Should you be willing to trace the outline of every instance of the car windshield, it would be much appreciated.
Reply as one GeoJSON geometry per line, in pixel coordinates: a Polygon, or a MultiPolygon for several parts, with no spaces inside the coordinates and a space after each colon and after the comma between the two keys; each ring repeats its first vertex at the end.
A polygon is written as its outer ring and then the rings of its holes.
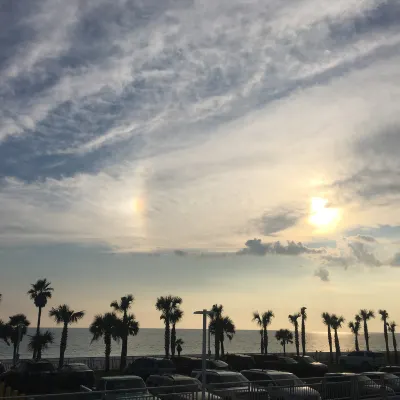
{"type": "Polygon", "coordinates": [[[276,374],[278,375],[272,375],[271,378],[280,386],[292,386],[294,385],[299,386],[303,386],[304,382],[296,376],[292,374],[284,374],[280,375],[276,374]]]}
{"type": "Polygon", "coordinates": [[[297,361],[291,358],[285,358],[283,359],[286,364],[297,364],[297,361]]]}
{"type": "Polygon", "coordinates": [[[140,392],[144,392],[146,391],[146,387],[144,381],[140,379],[130,379],[128,380],[115,380],[105,381],[105,384],[101,385],[104,386],[106,390],[115,390],[128,389],[126,390],[135,389],[143,389],[138,391],[140,392]]]}
{"type": "Polygon", "coordinates": [[[69,369],[70,369],[74,371],[86,371],[90,369],[85,365],[81,364],[83,365],[69,365],[65,366],[69,369]]]}
{"type": "Polygon", "coordinates": [[[34,372],[52,372],[55,370],[53,365],[49,363],[37,363],[35,364],[30,364],[28,367],[29,371],[34,372]]]}
{"type": "Polygon", "coordinates": [[[174,383],[175,386],[184,386],[187,391],[195,391],[201,388],[201,385],[199,380],[193,378],[193,379],[188,378],[186,379],[175,380],[174,383]]]}
{"type": "Polygon", "coordinates": [[[174,367],[174,366],[173,362],[169,360],[164,360],[158,360],[157,363],[158,367],[161,368],[168,368],[173,369],[174,367]]]}
{"type": "Polygon", "coordinates": [[[299,360],[301,360],[306,363],[311,364],[316,362],[317,361],[312,358],[313,357],[308,356],[304,356],[306,357],[300,357],[299,360]]]}
{"type": "Polygon", "coordinates": [[[221,375],[220,378],[220,382],[223,384],[218,384],[218,388],[225,387],[247,387],[249,382],[247,378],[240,374],[234,374],[230,375],[221,375]]]}
{"type": "Polygon", "coordinates": [[[372,380],[368,377],[364,375],[359,375],[358,377],[357,375],[357,380],[360,382],[372,382],[372,380]]]}
{"type": "Polygon", "coordinates": [[[387,374],[384,375],[384,379],[387,381],[392,380],[400,380],[400,378],[397,376],[396,375],[387,373],[387,374]]]}

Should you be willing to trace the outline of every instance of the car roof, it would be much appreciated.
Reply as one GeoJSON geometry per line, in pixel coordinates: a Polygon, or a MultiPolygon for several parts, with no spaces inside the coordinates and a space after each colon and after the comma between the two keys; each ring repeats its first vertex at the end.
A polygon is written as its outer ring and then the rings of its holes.
{"type": "Polygon", "coordinates": [[[387,372],[379,371],[371,371],[369,372],[363,372],[362,375],[379,375],[379,376],[387,374],[385,373],[387,372]]]}
{"type": "Polygon", "coordinates": [[[243,354],[227,354],[224,356],[229,357],[239,357],[248,358],[252,358],[252,356],[251,355],[243,354]]]}
{"type": "Polygon", "coordinates": [[[87,367],[87,365],[83,363],[67,363],[63,365],[66,366],[83,366],[87,367]]]}
{"type": "Polygon", "coordinates": [[[166,360],[170,361],[170,360],[165,358],[159,357],[139,357],[135,359],[134,360],[134,361],[139,360],[145,359],[149,360],[153,360],[157,361],[166,360]]]}
{"type": "Polygon", "coordinates": [[[117,381],[134,380],[142,380],[142,378],[138,376],[132,375],[126,375],[124,376],[116,376],[102,377],[101,380],[110,381],[117,381]]]}
{"type": "MultiPolygon", "coordinates": [[[[240,374],[239,372],[233,371],[221,370],[205,369],[206,373],[211,373],[216,375],[220,375],[229,376],[240,374]]],[[[195,370],[192,372],[202,372],[202,370],[195,370]]]]}
{"type": "Polygon", "coordinates": [[[184,375],[178,374],[164,374],[160,376],[168,377],[172,379],[188,380],[192,380],[195,378],[184,375]]]}
{"type": "Polygon", "coordinates": [[[325,376],[328,377],[345,376],[354,376],[358,375],[358,374],[350,372],[336,372],[334,373],[326,373],[325,376]]]}
{"type": "Polygon", "coordinates": [[[270,375],[292,375],[292,373],[287,371],[270,370],[266,369],[247,369],[249,370],[244,370],[241,372],[249,372],[264,373],[270,375]]]}

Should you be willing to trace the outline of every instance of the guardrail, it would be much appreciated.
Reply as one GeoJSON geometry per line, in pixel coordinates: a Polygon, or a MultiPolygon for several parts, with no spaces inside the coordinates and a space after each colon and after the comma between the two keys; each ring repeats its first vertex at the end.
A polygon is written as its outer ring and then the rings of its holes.
{"type": "Polygon", "coordinates": [[[381,378],[379,382],[361,378],[360,375],[351,375],[348,379],[341,377],[341,381],[319,379],[315,378],[306,379],[299,382],[292,379],[282,379],[275,383],[271,380],[247,382],[227,382],[219,384],[210,384],[206,386],[206,398],[202,399],[201,387],[193,391],[193,384],[189,386],[175,386],[124,389],[101,391],[88,391],[83,389],[79,392],[69,393],[57,393],[42,395],[23,395],[16,397],[17,393],[6,392],[0,395],[1,400],[20,398],[26,400],[113,400],[294,400],[358,400],[362,399],[375,400],[381,399],[386,400],[400,400],[400,378],[393,379],[392,381],[381,378]]]}

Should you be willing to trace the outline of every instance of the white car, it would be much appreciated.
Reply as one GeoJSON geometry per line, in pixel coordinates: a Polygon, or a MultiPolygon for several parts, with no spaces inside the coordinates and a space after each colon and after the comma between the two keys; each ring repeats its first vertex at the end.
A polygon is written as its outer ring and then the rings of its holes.
{"type": "Polygon", "coordinates": [[[258,386],[265,388],[268,392],[272,399],[279,398],[277,399],[292,400],[290,399],[297,400],[303,399],[312,400],[322,400],[319,392],[307,385],[295,375],[289,372],[270,370],[252,369],[250,370],[246,370],[240,371],[244,376],[258,386]]]}
{"type": "Polygon", "coordinates": [[[342,356],[339,359],[340,365],[347,367],[361,369],[364,371],[372,370],[381,366],[385,365],[385,359],[383,353],[374,352],[368,351],[354,351],[342,356]]]}

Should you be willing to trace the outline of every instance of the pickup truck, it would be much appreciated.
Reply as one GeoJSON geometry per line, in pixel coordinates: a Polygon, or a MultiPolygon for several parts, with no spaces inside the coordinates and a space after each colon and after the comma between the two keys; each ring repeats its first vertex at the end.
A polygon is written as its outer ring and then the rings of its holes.
{"type": "Polygon", "coordinates": [[[93,399],[106,400],[126,400],[142,398],[150,395],[142,378],[138,376],[113,376],[109,377],[102,377],[95,388],[90,388],[85,386],[81,386],[81,390],[85,392],[93,392],[93,399]]]}
{"type": "Polygon", "coordinates": [[[384,365],[385,361],[384,355],[382,353],[367,351],[354,351],[344,355],[339,358],[339,362],[341,366],[346,367],[351,369],[355,369],[364,371],[368,371],[376,369],[384,365]]]}

